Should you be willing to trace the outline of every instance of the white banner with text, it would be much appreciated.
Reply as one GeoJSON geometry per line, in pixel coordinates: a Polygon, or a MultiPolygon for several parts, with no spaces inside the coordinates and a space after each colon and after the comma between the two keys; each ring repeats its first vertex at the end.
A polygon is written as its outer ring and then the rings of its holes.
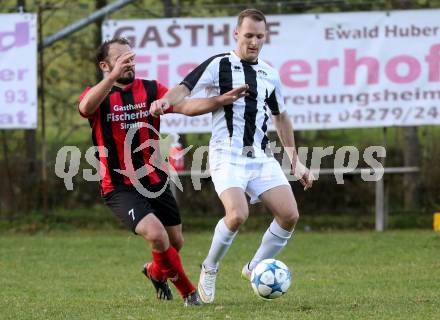
{"type": "MultiPolygon", "coordinates": [[[[413,10],[407,11],[343,13],[295,15],[267,15],[267,40],[259,57],[272,65],[280,74],[285,103],[296,130],[421,125],[436,125],[440,123],[440,10],[413,10]]],[[[186,18],[139,20],[107,20],[103,27],[103,38],[125,37],[130,41],[136,53],[136,77],[156,79],[168,87],[176,85],[195,67],[208,58],[219,53],[227,52],[236,48],[233,34],[236,23],[236,17],[186,18]]],[[[174,114],[162,117],[161,127],[163,132],[211,132],[210,114],[192,118],[174,114]]]]}
{"type": "Polygon", "coordinates": [[[37,127],[37,27],[36,14],[0,14],[0,129],[32,129],[37,127]]]}

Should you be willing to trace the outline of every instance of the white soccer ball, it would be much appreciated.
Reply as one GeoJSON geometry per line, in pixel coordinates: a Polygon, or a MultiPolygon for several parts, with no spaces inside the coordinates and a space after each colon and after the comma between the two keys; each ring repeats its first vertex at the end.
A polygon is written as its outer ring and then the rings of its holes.
{"type": "Polygon", "coordinates": [[[278,298],[286,293],[291,284],[292,275],[287,266],[281,261],[274,259],[266,259],[257,264],[257,266],[252,270],[251,277],[251,285],[255,294],[265,299],[273,299],[278,298]]]}

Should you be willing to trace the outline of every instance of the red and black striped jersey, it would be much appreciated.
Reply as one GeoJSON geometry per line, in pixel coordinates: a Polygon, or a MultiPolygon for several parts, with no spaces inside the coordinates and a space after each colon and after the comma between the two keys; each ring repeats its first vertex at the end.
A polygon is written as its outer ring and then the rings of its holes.
{"type": "MultiPolygon", "coordinates": [[[[151,103],[160,98],[167,92],[167,88],[158,82],[153,80],[135,79],[131,84],[123,89],[114,86],[96,111],[88,117],[92,132],[93,143],[97,148],[96,155],[100,163],[100,191],[103,196],[116,189],[127,188],[134,188],[129,176],[137,170],[145,166],[148,168],[148,174],[138,180],[148,189],[155,186],[162,186],[166,181],[167,175],[164,171],[165,166],[157,166],[157,159],[160,158],[159,145],[160,118],[151,116],[149,110],[151,103]]],[[[80,101],[91,88],[87,87],[80,96],[80,101]]],[[[165,111],[172,112],[172,107],[165,111]]]]}

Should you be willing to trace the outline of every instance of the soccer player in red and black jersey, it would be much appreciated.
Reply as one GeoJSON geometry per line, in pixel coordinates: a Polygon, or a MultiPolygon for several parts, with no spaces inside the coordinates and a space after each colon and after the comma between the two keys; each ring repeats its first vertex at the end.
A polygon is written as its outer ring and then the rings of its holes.
{"type": "MultiPolygon", "coordinates": [[[[153,165],[158,151],[158,143],[152,144],[147,142],[157,142],[160,123],[159,117],[152,117],[149,112],[150,103],[161,98],[168,90],[158,81],[135,79],[135,55],[126,39],[117,38],[103,43],[98,50],[97,62],[104,75],[103,80],[94,86],[86,88],[80,97],[79,112],[82,116],[88,118],[92,129],[93,144],[98,148],[97,155],[100,162],[100,191],[105,203],[120,220],[135,233],[147,240],[152,250],[152,262],[144,264],[143,272],[152,282],[156,290],[157,298],[167,300],[172,299],[172,294],[167,282],[167,278],[175,285],[183,298],[185,306],[201,304],[197,292],[185,273],[178,252],[183,244],[182,228],[180,214],[175,200],[168,186],[168,177],[162,166],[153,165]],[[139,193],[139,186],[154,196],[146,197],[143,192],[139,193]]],[[[219,96],[205,99],[189,99],[164,111],[180,113],[192,116],[210,112],[224,105],[228,105],[246,95],[246,85],[219,96]]]]}

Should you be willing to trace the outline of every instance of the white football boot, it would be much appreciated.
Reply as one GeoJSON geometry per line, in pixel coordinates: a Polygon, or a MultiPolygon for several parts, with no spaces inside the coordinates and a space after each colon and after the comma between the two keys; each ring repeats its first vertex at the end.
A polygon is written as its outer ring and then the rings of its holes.
{"type": "Polygon", "coordinates": [[[245,264],[242,269],[241,276],[244,280],[246,280],[250,281],[251,279],[252,270],[249,269],[249,262],[245,264]]]}
{"type": "Polygon", "coordinates": [[[201,300],[205,303],[211,303],[214,301],[215,295],[215,284],[218,270],[216,269],[212,269],[206,268],[202,263],[201,267],[201,271],[199,279],[198,288],[198,292],[201,300]]]}

